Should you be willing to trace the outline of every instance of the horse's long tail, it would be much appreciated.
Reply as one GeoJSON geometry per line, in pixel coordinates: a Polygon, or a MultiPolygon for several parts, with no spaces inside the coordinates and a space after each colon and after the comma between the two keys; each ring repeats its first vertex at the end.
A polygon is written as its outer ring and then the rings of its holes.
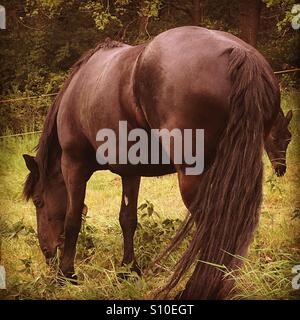
{"type": "MultiPolygon", "coordinates": [[[[240,264],[240,260],[235,256],[243,256],[252,240],[254,231],[258,222],[260,205],[262,196],[262,183],[263,167],[262,160],[264,129],[264,122],[273,117],[278,100],[278,86],[268,65],[261,56],[254,52],[240,48],[236,47],[228,49],[225,53],[229,55],[229,72],[232,83],[232,89],[230,97],[231,109],[227,126],[220,141],[214,162],[210,168],[203,174],[196,198],[190,209],[196,227],[195,232],[188,248],[179,262],[171,279],[165,290],[169,291],[176,285],[186,271],[197,261],[196,268],[185,289],[181,295],[182,299],[220,299],[225,298],[233,287],[233,281],[224,279],[224,271],[215,265],[224,266],[230,270],[234,269],[240,264]]],[[[179,237],[175,237],[174,248],[191,228],[191,220],[188,220],[179,237]]],[[[167,250],[172,251],[172,244],[167,250]]]]}

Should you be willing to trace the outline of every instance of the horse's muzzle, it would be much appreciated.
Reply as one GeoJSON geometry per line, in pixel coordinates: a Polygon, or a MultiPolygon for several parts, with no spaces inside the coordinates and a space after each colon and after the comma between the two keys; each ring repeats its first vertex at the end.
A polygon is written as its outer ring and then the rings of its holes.
{"type": "Polygon", "coordinates": [[[45,257],[45,258],[47,265],[52,266],[54,263],[56,259],[57,248],[56,248],[52,250],[51,251],[45,248],[43,248],[42,251],[45,257]]]}
{"type": "Polygon", "coordinates": [[[284,176],[284,175],[286,172],[286,166],[284,165],[280,165],[275,168],[275,172],[278,177],[280,177],[284,176]]]}

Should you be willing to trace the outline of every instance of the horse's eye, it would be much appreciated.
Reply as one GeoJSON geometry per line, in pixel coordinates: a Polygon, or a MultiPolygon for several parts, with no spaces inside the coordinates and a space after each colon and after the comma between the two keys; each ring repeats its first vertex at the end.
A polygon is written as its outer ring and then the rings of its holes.
{"type": "Polygon", "coordinates": [[[34,197],[36,198],[33,198],[33,202],[36,207],[39,208],[43,207],[44,203],[43,200],[38,197],[34,197]]]}
{"type": "Polygon", "coordinates": [[[278,142],[278,138],[273,136],[272,137],[273,142],[277,143],[278,142]]]}

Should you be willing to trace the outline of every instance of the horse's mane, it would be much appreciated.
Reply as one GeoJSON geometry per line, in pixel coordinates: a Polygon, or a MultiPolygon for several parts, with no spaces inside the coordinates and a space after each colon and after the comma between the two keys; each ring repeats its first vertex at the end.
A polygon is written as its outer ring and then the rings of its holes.
{"type": "Polygon", "coordinates": [[[25,182],[23,190],[23,195],[27,200],[32,197],[35,186],[39,178],[43,186],[46,180],[49,167],[49,160],[50,156],[57,160],[61,153],[61,149],[58,141],[56,119],[60,103],[63,96],[70,83],[74,76],[79,70],[95,53],[101,49],[110,49],[123,46],[123,43],[106,38],[103,42],[97,44],[95,48],[91,49],[83,54],[76,63],[72,66],[70,75],[63,85],[55,99],[50,110],[47,115],[42,133],[38,144],[34,150],[38,152],[35,159],[38,165],[39,171],[39,175],[30,172],[25,182]]]}

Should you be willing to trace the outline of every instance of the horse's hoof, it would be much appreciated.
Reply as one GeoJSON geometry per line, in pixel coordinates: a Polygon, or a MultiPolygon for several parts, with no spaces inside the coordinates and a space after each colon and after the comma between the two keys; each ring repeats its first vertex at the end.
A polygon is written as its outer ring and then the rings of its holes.
{"type": "Polygon", "coordinates": [[[130,279],[131,273],[129,272],[118,272],[117,274],[117,278],[119,278],[121,280],[126,280],[130,279]]]}
{"type": "Polygon", "coordinates": [[[73,275],[67,277],[67,281],[74,285],[78,285],[79,283],[78,284],[78,279],[77,275],[73,274],[73,275]]]}
{"type": "Polygon", "coordinates": [[[78,285],[78,278],[76,274],[72,273],[63,273],[58,276],[58,283],[62,285],[65,285],[66,283],[70,283],[74,285],[78,285]]]}
{"type": "Polygon", "coordinates": [[[142,275],[141,269],[140,268],[138,264],[136,262],[130,269],[131,271],[137,273],[137,275],[141,277],[142,275]]]}
{"type": "MultiPolygon", "coordinates": [[[[118,278],[125,280],[128,280],[131,276],[132,278],[132,273],[136,273],[137,275],[141,277],[142,275],[141,270],[137,263],[133,263],[128,272],[118,272],[117,274],[118,278]]],[[[124,266],[124,264],[121,265],[124,266]]]]}

